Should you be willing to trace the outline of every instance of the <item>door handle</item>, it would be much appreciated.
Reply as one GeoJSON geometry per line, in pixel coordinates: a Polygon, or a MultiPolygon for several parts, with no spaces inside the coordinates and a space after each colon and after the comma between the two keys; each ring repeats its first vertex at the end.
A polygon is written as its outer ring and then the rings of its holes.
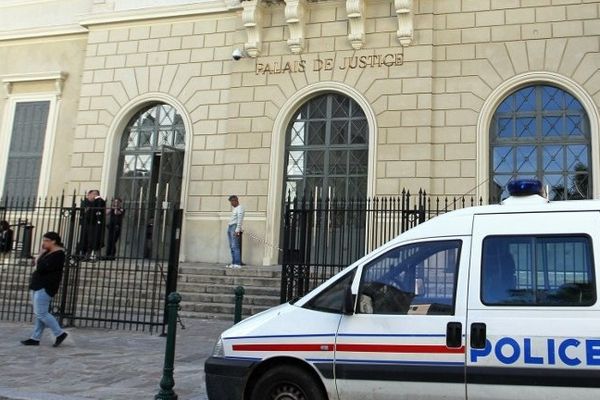
{"type": "Polygon", "coordinates": [[[471,331],[470,342],[471,348],[481,349],[485,348],[486,342],[486,325],[483,323],[473,323],[471,326],[471,331]]]}
{"type": "Polygon", "coordinates": [[[449,348],[458,348],[462,347],[462,324],[459,322],[450,322],[447,324],[446,341],[446,346],[449,348]]]}

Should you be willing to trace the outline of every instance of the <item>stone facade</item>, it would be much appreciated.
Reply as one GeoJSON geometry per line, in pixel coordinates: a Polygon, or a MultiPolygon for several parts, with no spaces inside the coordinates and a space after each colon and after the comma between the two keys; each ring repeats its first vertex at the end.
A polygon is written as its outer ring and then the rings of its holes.
{"type": "MultiPolygon", "coordinates": [[[[126,123],[136,112],[154,100],[172,104],[183,115],[187,133],[182,202],[186,211],[184,256],[189,260],[227,262],[227,246],[224,233],[228,216],[227,194],[238,193],[247,209],[247,232],[255,238],[245,242],[244,256],[249,264],[276,263],[282,196],[284,137],[291,113],[314,94],[329,91],[345,93],[361,104],[369,120],[370,144],[369,195],[397,195],[404,187],[413,190],[422,188],[433,194],[487,194],[489,121],[501,98],[527,83],[548,82],[568,89],[583,103],[591,121],[594,191],[600,191],[598,153],[598,105],[600,101],[600,17],[600,1],[585,0],[439,0],[343,2],[333,0],[302,4],[300,25],[291,25],[285,2],[258,5],[257,15],[244,16],[247,7],[216,2],[214,8],[181,9],[179,13],[146,14],[101,14],[80,22],[88,30],[72,145],[60,146],[72,163],[64,187],[82,193],[94,185],[113,195],[119,140],[126,123]],[[232,61],[232,50],[245,48],[259,55],[232,61]],[[343,68],[346,62],[365,56],[365,67],[343,68]],[[401,14],[402,5],[408,4],[412,13],[401,14]],[[352,15],[350,24],[348,12],[353,7],[361,11],[352,15]],[[295,38],[296,48],[290,44],[291,31],[295,38]],[[248,46],[249,37],[259,44],[248,46]],[[412,26],[412,39],[405,33],[412,26]],[[259,23],[249,28],[248,20],[259,23]]],[[[76,68],[67,82],[78,86],[76,68]]]]}

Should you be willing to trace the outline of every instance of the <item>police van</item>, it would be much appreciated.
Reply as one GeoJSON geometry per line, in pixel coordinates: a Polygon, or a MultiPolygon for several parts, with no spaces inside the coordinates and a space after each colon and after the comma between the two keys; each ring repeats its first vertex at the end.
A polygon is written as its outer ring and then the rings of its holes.
{"type": "Polygon", "coordinates": [[[501,204],[461,209],[435,218],[408,231],[350,266],[296,302],[281,305],[247,319],[223,332],[205,366],[208,395],[211,400],[412,400],[549,399],[590,400],[600,398],[600,306],[597,302],[597,281],[600,252],[600,200],[551,202],[538,195],[542,185],[536,181],[514,181],[509,189],[512,195],[501,204]]]}

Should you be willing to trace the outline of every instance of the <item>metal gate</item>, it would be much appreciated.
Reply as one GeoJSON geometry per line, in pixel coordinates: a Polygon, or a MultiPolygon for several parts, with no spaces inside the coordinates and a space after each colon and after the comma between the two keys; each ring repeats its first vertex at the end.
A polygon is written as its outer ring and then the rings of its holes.
{"type": "MultiPolygon", "coordinates": [[[[342,200],[328,199],[324,201],[311,198],[287,198],[283,218],[281,303],[289,301],[305,294],[358,259],[407,230],[435,216],[448,211],[473,205],[478,201],[473,197],[445,198],[430,198],[423,190],[414,195],[404,190],[400,196],[363,199],[342,200]]],[[[477,203],[482,204],[482,198],[477,203]]]]}
{"type": "Polygon", "coordinates": [[[123,202],[122,212],[116,222],[111,224],[110,201],[106,208],[87,208],[75,200],[66,206],[64,196],[56,199],[36,200],[5,199],[0,206],[0,221],[5,220],[10,224],[13,238],[11,250],[0,254],[0,320],[30,321],[33,317],[28,288],[30,277],[34,269],[33,261],[43,234],[48,231],[56,231],[62,236],[65,247],[66,257],[61,288],[51,304],[52,311],[65,326],[74,326],[157,331],[165,326],[166,295],[176,290],[182,216],[182,211],[176,204],[165,202],[151,207],[145,204],[123,202]],[[89,235],[90,229],[94,229],[93,240],[95,245],[82,250],[81,245],[84,236],[89,235]],[[95,214],[100,222],[90,227],[85,215],[90,212],[95,214]],[[113,255],[106,255],[111,241],[116,249],[113,255]]]}

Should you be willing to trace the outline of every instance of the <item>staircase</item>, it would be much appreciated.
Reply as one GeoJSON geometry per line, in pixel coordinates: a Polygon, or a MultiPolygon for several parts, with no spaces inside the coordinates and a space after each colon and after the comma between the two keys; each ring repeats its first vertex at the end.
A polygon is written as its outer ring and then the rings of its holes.
{"type": "Polygon", "coordinates": [[[245,291],[243,302],[242,313],[243,319],[279,304],[280,299],[281,267],[261,267],[245,266],[240,269],[226,269],[223,265],[196,263],[181,263],[178,282],[178,291],[182,297],[180,316],[184,318],[195,318],[229,320],[233,321],[235,297],[234,291],[237,286],[243,286],[245,291]]]}

